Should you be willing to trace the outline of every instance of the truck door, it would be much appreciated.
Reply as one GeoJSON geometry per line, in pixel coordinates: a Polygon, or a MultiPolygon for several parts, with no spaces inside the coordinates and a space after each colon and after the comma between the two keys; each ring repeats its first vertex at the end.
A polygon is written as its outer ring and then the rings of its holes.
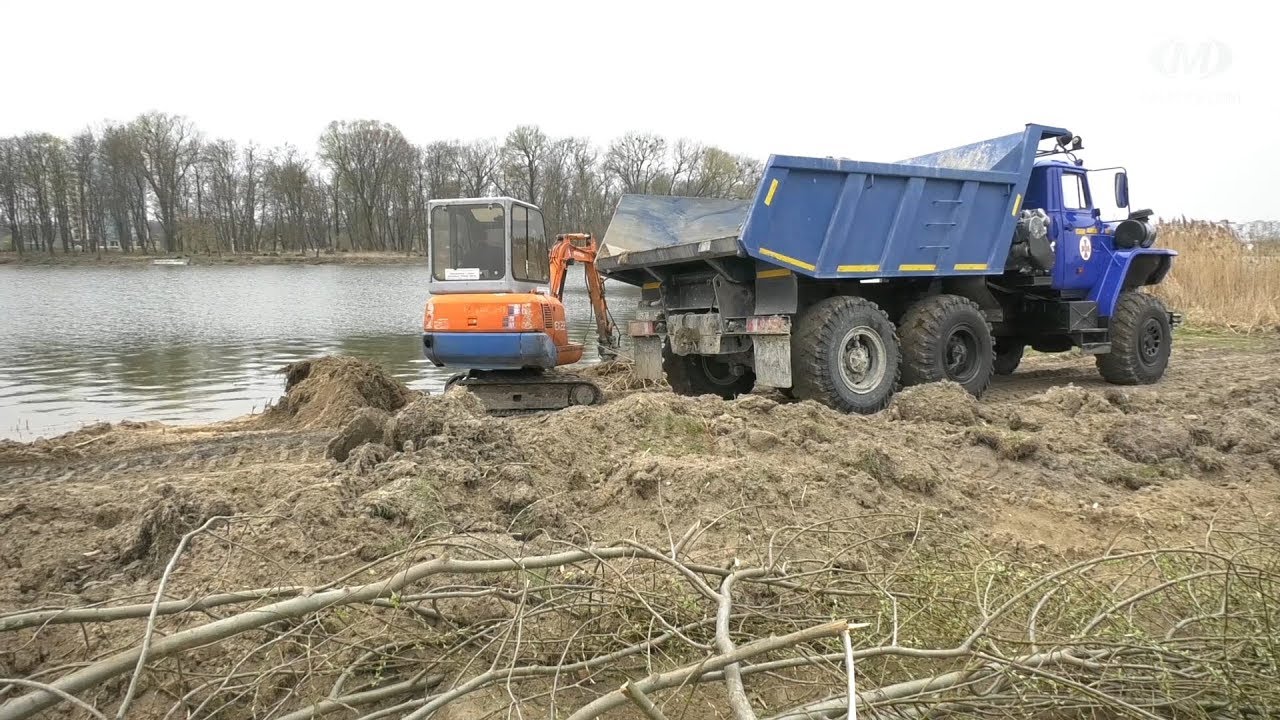
{"type": "Polygon", "coordinates": [[[1089,267],[1097,256],[1098,235],[1101,225],[1097,214],[1092,205],[1084,172],[1068,168],[1060,168],[1059,201],[1053,224],[1053,239],[1056,245],[1055,286],[1061,289],[1091,287],[1093,279],[1089,267]]]}

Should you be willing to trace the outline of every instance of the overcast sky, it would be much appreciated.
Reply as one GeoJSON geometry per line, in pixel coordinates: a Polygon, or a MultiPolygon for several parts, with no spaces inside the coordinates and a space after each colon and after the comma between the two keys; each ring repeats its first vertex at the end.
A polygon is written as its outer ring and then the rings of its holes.
{"type": "Polygon", "coordinates": [[[208,135],[271,145],[289,141],[310,152],[330,119],[372,118],[392,122],[413,141],[500,136],[518,123],[536,123],[551,135],[586,135],[601,144],[630,129],[691,138],[757,156],[779,153],[893,160],[1018,130],[1026,121],[1065,126],[1084,137],[1086,165],[1127,165],[1135,205],[1154,207],[1159,214],[1235,220],[1280,219],[1280,197],[1274,177],[1280,156],[1280,40],[1271,3],[1198,0],[1192,3],[1069,2],[817,3],[801,2],[528,2],[177,2],[0,0],[0,56],[6,66],[0,86],[0,136],[42,129],[65,135],[106,119],[126,120],[150,108],[188,115],[208,135]]]}

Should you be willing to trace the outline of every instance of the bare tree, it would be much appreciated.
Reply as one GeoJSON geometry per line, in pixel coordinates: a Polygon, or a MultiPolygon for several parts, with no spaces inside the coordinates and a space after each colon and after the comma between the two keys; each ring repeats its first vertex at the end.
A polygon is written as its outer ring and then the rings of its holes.
{"type": "Polygon", "coordinates": [[[543,165],[552,147],[552,141],[535,125],[522,125],[517,127],[508,134],[501,150],[501,158],[504,181],[504,188],[507,193],[536,205],[541,205],[544,189],[543,165]]]}
{"type": "Polygon", "coordinates": [[[24,243],[22,231],[23,217],[21,213],[20,195],[22,191],[22,162],[18,139],[11,138],[0,138],[0,209],[4,214],[5,223],[8,228],[15,251],[21,256],[24,252],[24,243]]]}
{"type": "Polygon", "coordinates": [[[619,182],[623,193],[650,193],[654,183],[665,171],[665,159],[666,141],[657,135],[637,133],[628,133],[610,143],[606,156],[605,170],[619,182]]]}
{"type": "Polygon", "coordinates": [[[45,134],[29,134],[21,138],[20,143],[23,161],[24,181],[29,191],[37,224],[37,239],[41,248],[47,250],[52,256],[54,252],[55,230],[53,188],[52,177],[56,171],[55,167],[58,162],[58,146],[61,141],[53,135],[45,134]]]}
{"type": "Polygon", "coordinates": [[[318,242],[308,222],[308,205],[312,188],[312,180],[309,163],[295,147],[285,146],[280,153],[267,164],[265,175],[265,186],[273,216],[272,220],[277,241],[284,247],[298,250],[319,249],[318,242]]]}
{"type": "Polygon", "coordinates": [[[672,146],[672,161],[668,194],[677,195],[691,195],[690,186],[692,176],[706,150],[702,144],[682,137],[672,146]]]}
{"type": "Polygon", "coordinates": [[[101,179],[98,164],[98,142],[91,130],[87,129],[72,138],[70,150],[73,169],[78,229],[79,238],[85,250],[91,249],[99,255],[102,249],[101,194],[100,189],[101,179]]]}
{"type": "Polygon", "coordinates": [[[165,250],[171,253],[183,248],[178,219],[178,209],[188,174],[199,158],[200,138],[193,124],[185,117],[156,112],[140,115],[131,125],[131,131],[136,137],[142,172],[156,198],[159,220],[165,236],[165,250]]]}
{"type": "Polygon", "coordinates": [[[457,158],[457,167],[462,195],[469,197],[481,197],[491,194],[495,189],[500,161],[500,150],[492,140],[480,140],[462,146],[457,158]]]}
{"type": "Polygon", "coordinates": [[[257,146],[251,144],[241,149],[231,140],[217,140],[203,148],[201,165],[207,188],[207,203],[219,246],[233,253],[249,249],[256,222],[257,202],[262,182],[261,162],[257,146]]]}
{"type": "Polygon", "coordinates": [[[463,195],[460,166],[463,149],[461,143],[454,141],[438,141],[427,144],[422,153],[422,166],[425,195],[430,198],[444,198],[457,197],[463,195]]]}
{"type": "Polygon", "coordinates": [[[331,123],[321,137],[319,143],[320,156],[334,175],[334,187],[345,201],[348,220],[347,225],[354,249],[385,249],[388,245],[388,226],[381,221],[389,210],[388,184],[410,163],[415,150],[399,130],[390,124],[367,120],[331,123]]]}
{"type": "Polygon", "coordinates": [[[603,150],[584,138],[553,138],[535,125],[518,125],[500,143],[488,138],[467,143],[449,139],[414,146],[393,125],[367,120],[331,123],[317,142],[318,169],[305,151],[291,146],[267,149],[223,139],[204,145],[196,127],[184,117],[151,111],[124,126],[107,124],[100,133],[87,130],[66,141],[44,133],[6,139],[0,145],[0,213],[16,250],[54,250],[59,240],[66,252],[78,241],[99,251],[109,237],[117,238],[123,251],[155,252],[155,233],[164,234],[164,251],[254,252],[270,238],[271,247],[319,251],[321,247],[410,252],[425,245],[427,199],[508,194],[541,206],[549,233],[580,230],[602,235],[621,192],[746,198],[756,191],[763,170],[760,161],[684,138],[673,143],[650,133],[629,133],[613,140],[603,150]]]}
{"type": "Polygon", "coordinates": [[[108,213],[124,252],[131,251],[135,245],[141,250],[148,250],[150,234],[147,219],[147,185],[136,138],[131,129],[125,126],[108,126],[103,132],[99,151],[105,177],[104,185],[107,198],[108,213]]]}

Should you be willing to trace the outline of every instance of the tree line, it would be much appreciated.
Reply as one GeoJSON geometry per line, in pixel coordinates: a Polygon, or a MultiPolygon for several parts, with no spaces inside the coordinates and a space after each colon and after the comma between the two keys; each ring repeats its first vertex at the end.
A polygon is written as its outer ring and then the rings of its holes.
{"type": "Polygon", "coordinates": [[[551,137],[535,125],[520,125],[500,139],[440,140],[416,145],[392,124],[370,120],[332,121],[320,136],[313,156],[292,145],[268,148],[227,139],[207,139],[187,117],[150,111],[127,123],[112,123],[65,138],[42,132],[0,139],[0,234],[18,254],[40,252],[238,253],[364,251],[423,252],[426,233],[426,203],[429,198],[510,195],[542,207],[549,232],[586,231],[602,234],[621,193],[745,197],[754,191],[763,168],[759,160],[685,139],[672,141],[650,133],[628,133],[601,147],[582,137],[551,137]]]}

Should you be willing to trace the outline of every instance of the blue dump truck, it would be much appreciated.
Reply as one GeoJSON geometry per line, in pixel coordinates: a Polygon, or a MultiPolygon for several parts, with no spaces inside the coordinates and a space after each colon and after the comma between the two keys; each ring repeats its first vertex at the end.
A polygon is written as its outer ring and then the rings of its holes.
{"type": "Polygon", "coordinates": [[[1171,329],[1180,319],[1143,288],[1163,281],[1177,253],[1157,247],[1151,210],[1130,211],[1127,173],[1121,167],[1089,172],[1077,156],[1082,139],[1063,128],[1029,124],[1023,131],[892,163],[774,155],[768,159],[760,186],[751,200],[623,195],[602,241],[597,267],[611,277],[643,288],[635,320],[629,323],[638,375],[652,380],[665,376],[675,392],[733,397],[762,384],[845,411],[867,413],[883,409],[900,386],[952,379],[977,397],[987,388],[993,375],[1013,373],[1027,347],[1050,353],[1077,347],[1095,356],[1100,375],[1114,384],[1154,383],[1163,375],[1171,353],[1171,329]],[[1105,217],[1099,193],[1114,193],[1115,217],[1105,217]]]}

